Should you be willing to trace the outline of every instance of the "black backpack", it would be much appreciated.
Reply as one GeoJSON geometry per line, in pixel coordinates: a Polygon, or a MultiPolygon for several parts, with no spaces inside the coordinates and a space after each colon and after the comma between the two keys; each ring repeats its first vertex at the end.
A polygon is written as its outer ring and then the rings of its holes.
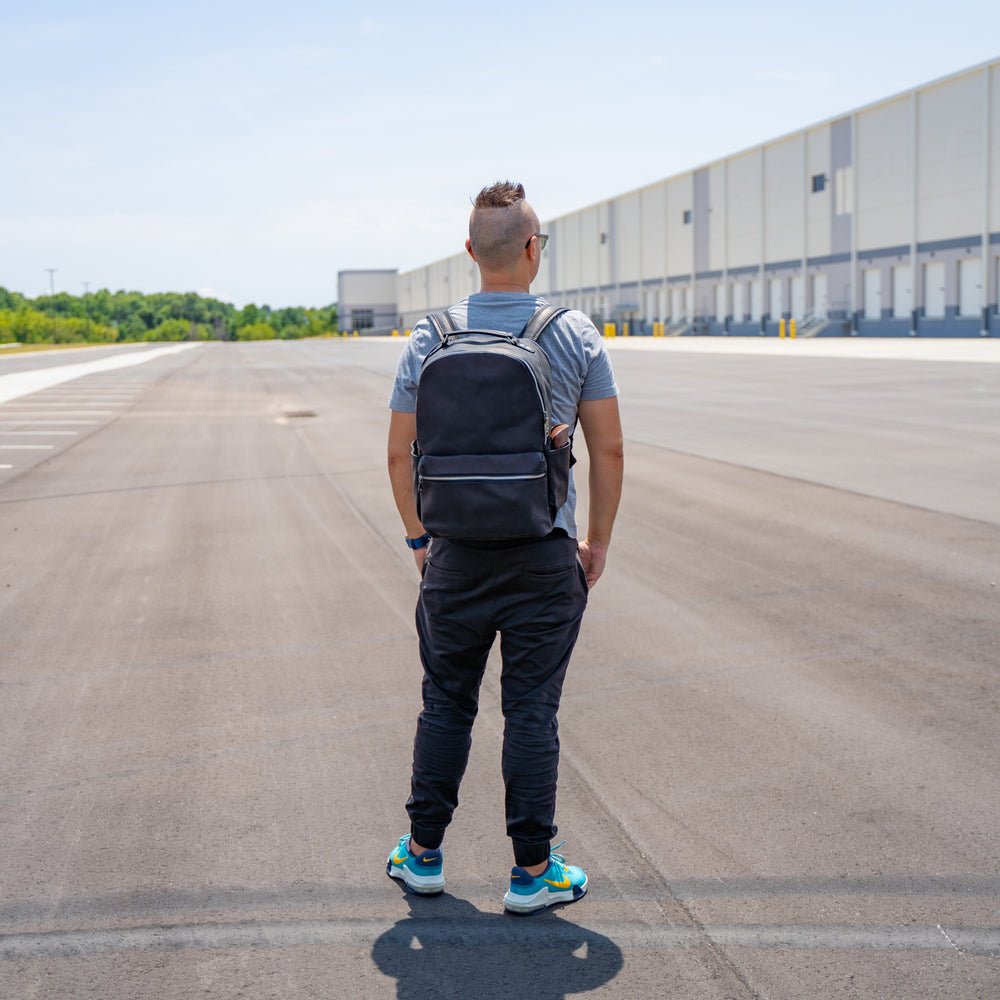
{"type": "Polygon", "coordinates": [[[426,356],[419,375],[416,409],[417,437],[411,448],[414,493],[420,519],[429,535],[456,539],[501,540],[540,538],[551,532],[556,512],[566,500],[571,453],[566,424],[555,429],[551,412],[551,372],[549,360],[536,340],[548,324],[567,309],[551,305],[538,308],[519,335],[487,330],[458,330],[447,311],[427,317],[442,340],[426,356]]]}

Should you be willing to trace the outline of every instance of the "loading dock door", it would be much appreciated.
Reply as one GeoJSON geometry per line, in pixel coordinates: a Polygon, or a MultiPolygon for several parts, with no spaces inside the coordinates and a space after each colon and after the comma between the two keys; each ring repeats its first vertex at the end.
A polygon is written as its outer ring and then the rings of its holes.
{"type": "Polygon", "coordinates": [[[824,319],[828,318],[829,303],[828,296],[828,279],[826,274],[814,274],[812,278],[813,314],[817,319],[824,319]]]}
{"type": "Polygon", "coordinates": [[[925,316],[932,318],[945,318],[945,266],[943,261],[936,261],[924,265],[924,296],[925,316]]]}
{"type": "Polygon", "coordinates": [[[732,315],[735,323],[744,323],[746,317],[745,294],[745,284],[742,282],[735,282],[732,287],[732,315]]]}
{"type": "Polygon", "coordinates": [[[877,320],[881,318],[881,299],[882,273],[880,268],[870,268],[863,271],[864,306],[864,319],[869,320],[877,320]]]}
{"type": "Polygon", "coordinates": [[[791,278],[791,313],[794,318],[801,319],[805,311],[804,281],[801,275],[791,278]]]}
{"type": "Polygon", "coordinates": [[[757,322],[761,319],[763,308],[763,294],[762,283],[759,279],[750,282],[750,317],[752,322],[757,322]]]}
{"type": "Polygon", "coordinates": [[[893,317],[899,319],[910,319],[913,306],[913,296],[912,291],[911,268],[907,265],[893,267],[892,274],[893,317]]]}
{"type": "Polygon", "coordinates": [[[966,258],[959,261],[959,314],[964,317],[979,316],[981,306],[981,273],[980,258],[966,258]]]}
{"type": "Polygon", "coordinates": [[[772,321],[776,321],[783,317],[783,283],[781,279],[771,279],[769,282],[769,316],[772,321]]]}

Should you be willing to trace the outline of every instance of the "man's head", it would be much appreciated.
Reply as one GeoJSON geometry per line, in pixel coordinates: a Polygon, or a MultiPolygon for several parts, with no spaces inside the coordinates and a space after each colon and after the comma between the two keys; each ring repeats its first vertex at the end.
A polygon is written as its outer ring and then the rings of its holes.
{"type": "Polygon", "coordinates": [[[509,181],[498,182],[481,190],[475,200],[469,223],[469,238],[465,246],[479,265],[485,284],[491,277],[508,276],[517,283],[530,284],[537,272],[541,253],[537,238],[533,239],[540,229],[537,215],[525,200],[523,186],[509,181]]]}

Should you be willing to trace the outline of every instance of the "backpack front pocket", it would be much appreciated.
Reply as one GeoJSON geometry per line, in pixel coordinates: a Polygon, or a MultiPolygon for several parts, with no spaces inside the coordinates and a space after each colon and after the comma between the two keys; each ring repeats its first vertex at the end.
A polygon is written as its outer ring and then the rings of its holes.
{"type": "Polygon", "coordinates": [[[432,456],[426,455],[416,456],[416,494],[418,514],[425,528],[431,535],[488,540],[541,537],[552,529],[546,459],[541,451],[513,454],[432,456]]]}

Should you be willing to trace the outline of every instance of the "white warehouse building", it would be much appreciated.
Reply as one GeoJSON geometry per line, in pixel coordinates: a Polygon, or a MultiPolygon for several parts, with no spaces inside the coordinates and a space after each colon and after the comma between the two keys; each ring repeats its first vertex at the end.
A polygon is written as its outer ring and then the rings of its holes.
{"type": "MultiPolygon", "coordinates": [[[[981,336],[1000,332],[1000,58],[543,224],[550,238],[532,291],[560,304],[583,310],[598,323],[629,324],[629,333],[649,333],[662,322],[668,334],[776,335],[781,320],[796,319],[799,335],[924,336],[981,336]]],[[[396,277],[397,320],[402,328],[478,289],[478,270],[464,251],[396,277]]]]}

